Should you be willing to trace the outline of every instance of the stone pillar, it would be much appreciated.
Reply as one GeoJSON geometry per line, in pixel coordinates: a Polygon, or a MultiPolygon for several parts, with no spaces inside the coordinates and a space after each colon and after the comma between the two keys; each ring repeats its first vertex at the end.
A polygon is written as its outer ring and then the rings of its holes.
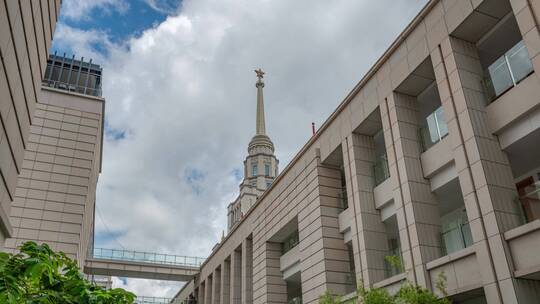
{"type": "Polygon", "coordinates": [[[374,184],[374,178],[373,167],[375,163],[375,146],[373,137],[352,133],[342,143],[345,166],[345,175],[348,193],[351,193],[350,206],[353,216],[351,227],[353,250],[358,258],[358,264],[355,260],[358,282],[363,281],[365,288],[386,278],[384,263],[385,258],[388,254],[388,245],[385,227],[381,220],[380,212],[376,208],[373,194],[374,184]]]}
{"type": "Polygon", "coordinates": [[[205,289],[205,303],[210,304],[212,304],[213,286],[213,280],[212,275],[209,275],[206,280],[205,289]]]}
{"type": "Polygon", "coordinates": [[[221,304],[229,304],[230,302],[230,284],[231,274],[230,267],[231,265],[230,260],[226,259],[221,265],[221,278],[220,283],[221,281],[220,294],[221,304]]]}
{"type": "Polygon", "coordinates": [[[233,251],[231,255],[231,269],[230,292],[230,304],[241,304],[242,302],[242,260],[242,252],[240,248],[233,251]]]}
{"type": "Polygon", "coordinates": [[[486,108],[487,102],[481,82],[483,73],[475,45],[453,37],[445,39],[432,54],[433,63],[435,67],[439,91],[444,92],[441,97],[448,123],[456,167],[458,172],[477,257],[480,264],[486,297],[489,303],[526,303],[523,299],[519,299],[517,290],[519,282],[513,278],[513,269],[511,257],[503,233],[521,224],[520,213],[513,202],[517,195],[509,162],[505,154],[500,148],[497,139],[488,129],[486,108]]]}
{"type": "MultiPolygon", "coordinates": [[[[536,1],[510,0],[511,5],[524,41],[529,53],[535,71],[540,71],[540,49],[538,46],[540,42],[539,21],[540,23],[540,2],[536,1]]],[[[536,75],[534,76],[538,78],[540,76],[536,75]]]]}
{"type": "Polygon", "coordinates": [[[197,298],[198,302],[197,304],[205,304],[205,282],[201,282],[199,286],[197,298]]]}
{"type": "Polygon", "coordinates": [[[341,176],[339,168],[322,166],[318,163],[321,161],[317,157],[317,166],[311,174],[316,175],[313,185],[306,186],[316,188],[311,196],[300,204],[298,219],[300,259],[300,267],[302,275],[302,293],[303,303],[317,303],[320,296],[327,291],[333,294],[344,295],[350,289],[348,277],[350,273],[350,268],[348,250],[344,242],[343,236],[339,231],[338,215],[341,211],[339,192],[341,188],[341,176]]]}
{"type": "Polygon", "coordinates": [[[254,268],[253,273],[253,304],[279,303],[286,304],[287,302],[287,292],[286,283],[283,279],[280,269],[281,243],[265,242],[262,234],[258,235],[256,230],[253,235],[253,245],[254,249],[253,256],[254,256],[253,261],[254,268]]]}
{"type": "Polygon", "coordinates": [[[219,267],[214,270],[212,277],[212,289],[213,293],[212,298],[212,304],[221,304],[221,268],[219,267]]]}
{"type": "Polygon", "coordinates": [[[253,247],[252,240],[253,239],[249,238],[242,241],[242,285],[241,287],[242,291],[242,304],[251,304],[253,301],[253,247]]]}
{"type": "Polygon", "coordinates": [[[431,190],[429,181],[424,178],[421,168],[420,152],[419,123],[416,98],[394,92],[384,100],[381,106],[381,116],[388,158],[388,163],[391,177],[395,179],[394,200],[398,225],[400,232],[400,239],[405,270],[409,279],[424,287],[430,287],[430,281],[424,264],[437,258],[441,255],[439,206],[431,190]]]}

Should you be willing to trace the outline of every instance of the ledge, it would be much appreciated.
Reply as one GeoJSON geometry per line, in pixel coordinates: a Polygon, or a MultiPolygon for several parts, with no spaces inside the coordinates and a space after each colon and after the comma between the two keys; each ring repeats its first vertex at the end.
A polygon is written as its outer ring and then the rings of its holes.
{"type": "Polygon", "coordinates": [[[376,288],[383,288],[393,284],[401,281],[405,279],[406,277],[406,273],[404,272],[399,274],[398,274],[373,284],[373,287],[376,288]]]}
{"type": "Polygon", "coordinates": [[[461,259],[470,255],[475,254],[475,250],[473,246],[472,245],[468,247],[450,254],[439,258],[430,262],[426,263],[426,270],[430,270],[455,261],[461,259]]]}
{"type": "Polygon", "coordinates": [[[537,219],[533,221],[517,227],[508,231],[504,233],[505,240],[509,241],[511,240],[540,229],[540,219],[537,219]]]}

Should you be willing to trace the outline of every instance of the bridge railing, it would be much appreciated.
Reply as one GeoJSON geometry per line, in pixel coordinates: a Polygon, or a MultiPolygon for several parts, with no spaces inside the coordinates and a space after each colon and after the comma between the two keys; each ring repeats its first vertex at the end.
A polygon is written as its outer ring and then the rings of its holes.
{"type": "Polygon", "coordinates": [[[136,304],[168,304],[170,303],[172,299],[168,298],[158,297],[153,297],[137,296],[137,297],[134,302],[136,304]]]}
{"type": "Polygon", "coordinates": [[[98,259],[116,260],[125,261],[142,262],[156,264],[163,264],[179,266],[183,266],[200,267],[203,262],[204,262],[205,258],[173,255],[156,253],[119,249],[93,248],[93,258],[98,259]]]}

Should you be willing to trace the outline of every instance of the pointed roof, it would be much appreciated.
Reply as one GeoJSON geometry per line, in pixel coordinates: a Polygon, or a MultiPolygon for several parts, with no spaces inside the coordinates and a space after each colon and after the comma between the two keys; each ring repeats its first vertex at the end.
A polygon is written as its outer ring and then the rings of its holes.
{"type": "Polygon", "coordinates": [[[265,123],[264,105],[263,90],[264,86],[263,77],[265,73],[261,68],[255,70],[258,79],[256,83],[257,93],[257,99],[256,122],[256,131],[255,135],[250,142],[248,147],[248,151],[251,151],[253,148],[263,146],[270,149],[269,153],[273,153],[274,149],[273,143],[270,139],[266,134],[265,123]]]}

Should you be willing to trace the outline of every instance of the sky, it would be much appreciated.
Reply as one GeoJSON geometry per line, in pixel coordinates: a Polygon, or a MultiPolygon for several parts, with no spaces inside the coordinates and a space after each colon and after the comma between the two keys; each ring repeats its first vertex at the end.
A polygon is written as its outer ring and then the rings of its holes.
{"type": "MultiPolygon", "coordinates": [[[[53,43],[53,51],[89,58],[103,67],[103,96],[106,100],[103,164],[97,190],[96,247],[129,249],[182,255],[207,257],[227,227],[226,207],[238,194],[248,142],[255,133],[256,79],[253,69],[261,67],[266,73],[264,89],[267,133],[274,142],[281,169],[310,138],[312,121],[319,127],[428,0],[296,0],[64,0],[53,43]]],[[[139,295],[173,297],[183,283],[173,282],[114,278],[114,286],[128,289],[139,295]]]]}

